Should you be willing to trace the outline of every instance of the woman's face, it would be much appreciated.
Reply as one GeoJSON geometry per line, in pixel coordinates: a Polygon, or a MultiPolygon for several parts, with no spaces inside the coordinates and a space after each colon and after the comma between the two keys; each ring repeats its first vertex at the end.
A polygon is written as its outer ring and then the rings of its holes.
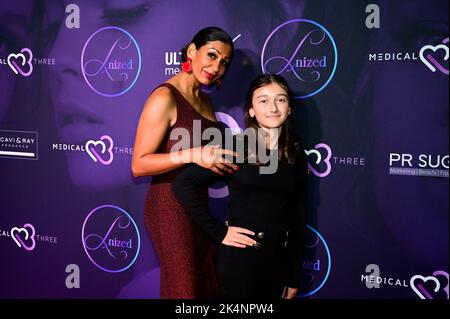
{"type": "MultiPolygon", "coordinates": [[[[30,38],[26,28],[27,24],[30,20],[34,1],[20,0],[18,1],[5,1],[0,7],[0,59],[6,62],[6,61],[10,53],[16,54],[20,53],[21,49],[26,47],[30,48],[30,38]]],[[[2,96],[0,100],[0,124],[10,105],[14,84],[21,75],[16,75],[7,63],[5,64],[0,64],[0,80],[2,91],[2,96]]]]}
{"type": "Polygon", "coordinates": [[[232,49],[230,45],[220,41],[210,41],[195,51],[195,46],[191,44],[188,50],[188,56],[192,58],[192,69],[193,73],[200,83],[204,85],[209,86],[224,75],[231,61],[232,49]]]}
{"type": "Polygon", "coordinates": [[[249,115],[256,118],[257,121],[262,128],[268,129],[281,127],[286,120],[290,113],[288,93],[279,85],[275,83],[272,83],[261,87],[254,91],[252,97],[252,106],[249,110],[249,115]]]}
{"type": "MultiPolygon", "coordinates": [[[[197,1],[195,6],[186,1],[166,1],[120,0],[98,1],[82,0],[77,2],[80,9],[81,29],[67,29],[63,20],[49,56],[56,59],[57,66],[49,76],[49,83],[57,121],[57,128],[61,143],[70,144],[84,144],[89,140],[99,141],[102,136],[108,135],[113,142],[113,161],[108,165],[103,165],[84,152],[66,151],[68,167],[71,178],[79,187],[87,189],[104,189],[124,186],[132,183],[130,151],[134,143],[135,132],[144,102],[153,89],[173,75],[169,69],[181,66],[169,64],[171,54],[175,53],[177,62],[182,61],[177,53],[192,37],[197,31],[209,25],[216,25],[226,30],[220,2],[205,0],[197,1]],[[81,53],[86,42],[93,33],[106,26],[115,26],[125,29],[134,37],[140,49],[142,60],[141,72],[134,86],[125,94],[115,97],[105,97],[95,92],[87,84],[81,71],[81,53]]],[[[211,71],[217,67],[220,73],[223,66],[217,66],[215,60],[207,60],[208,56],[207,52],[214,51],[210,45],[200,49],[202,58],[198,72],[211,71]]],[[[104,42],[110,40],[111,44],[98,52],[96,59],[106,59],[115,39],[103,38],[104,42]]],[[[229,49],[219,43],[214,43],[223,55],[230,54],[229,49]]],[[[121,83],[106,81],[112,89],[121,83]]],[[[104,139],[107,148],[111,140],[104,139]]],[[[53,5],[54,1],[49,1],[49,6],[53,5]]],[[[64,6],[72,2],[65,1],[64,6]]],[[[134,60],[132,66],[137,67],[134,60]]]]}
{"type": "MultiPolygon", "coordinates": [[[[374,170],[376,197],[379,210],[392,233],[412,256],[436,265],[448,266],[448,214],[449,210],[448,191],[449,185],[448,178],[436,177],[389,175],[389,160],[393,153],[399,154],[406,160],[394,162],[393,167],[420,168],[419,156],[427,162],[430,157],[433,165],[444,156],[449,154],[449,112],[448,76],[440,72],[432,72],[419,60],[414,61],[384,62],[378,66],[375,75],[375,84],[373,114],[375,137],[374,170]]],[[[393,22],[392,29],[383,31],[386,37],[384,47],[378,48],[380,52],[418,52],[422,46],[440,44],[448,35],[448,1],[435,2],[409,1],[392,3],[390,18],[393,22]],[[395,19],[400,13],[403,19],[395,19]]],[[[446,169],[441,163],[439,169],[446,169]]],[[[446,163],[448,173],[448,156],[446,163]]]]}

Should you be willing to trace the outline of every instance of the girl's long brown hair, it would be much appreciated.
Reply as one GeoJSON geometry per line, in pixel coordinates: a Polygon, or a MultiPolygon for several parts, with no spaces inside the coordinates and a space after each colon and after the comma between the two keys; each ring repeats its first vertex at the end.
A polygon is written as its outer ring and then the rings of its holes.
{"type": "MultiPolygon", "coordinates": [[[[245,106],[246,110],[245,115],[246,124],[248,128],[254,128],[257,132],[260,126],[255,117],[251,117],[249,113],[249,109],[252,108],[252,99],[255,91],[260,88],[273,83],[278,85],[285,90],[288,96],[289,105],[291,108],[291,112],[287,119],[282,125],[281,133],[278,140],[278,159],[283,162],[290,164],[296,163],[299,155],[301,156],[301,147],[300,140],[292,134],[293,103],[291,90],[286,80],[281,76],[274,74],[263,74],[256,77],[251,83],[248,92],[245,106]]],[[[260,138],[258,133],[256,138],[260,138]]],[[[256,163],[260,163],[258,159],[256,163]]],[[[257,145],[261,145],[259,142],[257,145]]]]}

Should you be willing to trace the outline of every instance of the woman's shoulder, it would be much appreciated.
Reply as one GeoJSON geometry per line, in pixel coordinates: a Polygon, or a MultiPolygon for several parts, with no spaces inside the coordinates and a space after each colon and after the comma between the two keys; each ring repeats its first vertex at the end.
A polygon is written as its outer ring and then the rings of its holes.
{"type": "Polygon", "coordinates": [[[144,110],[152,111],[152,115],[155,112],[159,113],[173,110],[176,104],[175,98],[169,88],[165,86],[158,86],[152,91],[145,102],[144,106],[144,110]]]}
{"type": "Polygon", "coordinates": [[[157,102],[169,104],[173,104],[175,100],[172,90],[169,85],[165,85],[168,83],[163,83],[154,88],[153,90],[147,99],[157,102]]]}
{"type": "Polygon", "coordinates": [[[173,98],[172,87],[173,85],[167,82],[164,82],[155,87],[152,91],[150,95],[151,96],[156,96],[162,98],[174,99],[173,98]]]}

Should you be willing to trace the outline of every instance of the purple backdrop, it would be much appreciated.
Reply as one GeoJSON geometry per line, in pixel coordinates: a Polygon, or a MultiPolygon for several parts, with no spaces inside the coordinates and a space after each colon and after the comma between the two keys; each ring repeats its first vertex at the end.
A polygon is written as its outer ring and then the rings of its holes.
{"type": "MultiPolygon", "coordinates": [[[[159,298],[159,265],[143,221],[143,202],[151,177],[134,179],[131,174],[131,159],[136,128],[144,101],[155,87],[180,70],[179,51],[200,28],[213,25],[225,28],[235,40],[235,58],[220,91],[210,90],[218,118],[225,126],[244,129],[243,106],[246,90],[252,78],[263,72],[279,73],[287,78],[295,93],[295,131],[303,138],[311,172],[309,182],[308,238],[299,298],[378,298],[449,299],[449,267],[449,181],[448,0],[374,1],[345,0],[215,1],[204,0],[188,1],[47,1],[18,0],[0,5],[0,257],[0,298],[159,298]]],[[[227,191],[223,184],[210,188],[210,206],[219,219],[227,215],[227,191]]]]}

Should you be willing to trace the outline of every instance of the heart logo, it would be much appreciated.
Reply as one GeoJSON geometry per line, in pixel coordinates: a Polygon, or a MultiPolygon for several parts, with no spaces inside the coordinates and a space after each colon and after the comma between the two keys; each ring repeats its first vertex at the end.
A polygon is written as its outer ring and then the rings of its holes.
{"type": "Polygon", "coordinates": [[[306,155],[309,156],[311,153],[316,155],[317,159],[315,162],[317,164],[319,164],[321,160],[321,156],[320,152],[319,152],[315,149],[311,149],[313,150],[305,150],[306,155]]]}
{"type": "Polygon", "coordinates": [[[323,159],[323,163],[325,163],[325,171],[323,172],[318,171],[318,170],[308,162],[308,166],[309,168],[313,173],[315,175],[319,177],[325,177],[329,175],[331,171],[331,163],[330,161],[332,154],[331,148],[326,144],[325,143],[321,143],[314,146],[314,149],[308,150],[304,150],[304,151],[308,158],[311,154],[312,154],[316,156],[316,160],[313,162],[317,165],[319,165],[322,161],[322,156],[318,149],[322,148],[325,149],[326,153],[325,159],[323,159]]]}
{"type": "Polygon", "coordinates": [[[19,247],[23,247],[25,250],[30,251],[34,249],[36,244],[35,239],[35,229],[33,225],[26,223],[28,224],[24,224],[23,228],[12,227],[11,232],[11,236],[15,242],[19,247]],[[27,245],[26,241],[31,241],[31,245],[27,245]],[[27,229],[28,227],[31,231],[31,235],[27,229]],[[23,236],[20,234],[24,233],[24,235],[23,236]],[[24,236],[24,239],[21,238],[24,236]]]}
{"type": "Polygon", "coordinates": [[[26,77],[30,76],[33,70],[32,61],[33,55],[31,50],[27,48],[22,48],[21,53],[15,54],[13,53],[9,54],[8,59],[7,57],[7,62],[10,67],[16,75],[20,73],[21,75],[26,77]],[[21,68],[27,65],[25,64],[28,64],[28,71],[26,72],[21,68]],[[28,60],[23,53],[27,53],[29,56],[28,60]],[[21,62],[19,64],[18,61],[20,58],[21,62]]]}
{"type": "Polygon", "coordinates": [[[421,275],[414,275],[410,280],[410,285],[414,292],[422,299],[433,299],[432,295],[426,289],[424,285],[423,284],[424,282],[431,281],[435,283],[435,287],[433,290],[434,292],[438,292],[440,288],[440,283],[438,279],[437,279],[433,276],[429,276],[425,277],[421,275]],[[416,283],[419,279],[422,283],[416,283]]]}
{"type": "Polygon", "coordinates": [[[426,45],[420,49],[419,54],[419,56],[422,61],[432,72],[436,72],[437,69],[443,73],[447,75],[449,75],[449,70],[447,69],[434,58],[430,53],[426,55],[426,51],[430,50],[434,52],[438,51],[439,50],[444,50],[445,54],[444,59],[446,62],[449,58],[449,48],[446,44],[448,43],[449,39],[450,38],[447,38],[443,40],[442,44],[441,44],[434,46],[430,45],[426,45]]]}
{"type": "Polygon", "coordinates": [[[100,138],[101,139],[96,141],[92,140],[87,141],[85,146],[86,150],[86,151],[89,155],[94,161],[95,162],[99,162],[104,165],[110,165],[113,160],[113,155],[112,151],[113,145],[113,141],[111,137],[107,135],[105,135],[100,138]],[[107,150],[105,143],[102,141],[107,140],[109,141],[109,147],[107,150]],[[100,144],[101,148],[100,152],[97,151],[97,146],[100,144]],[[107,158],[106,160],[102,158],[101,154],[107,158]]]}

